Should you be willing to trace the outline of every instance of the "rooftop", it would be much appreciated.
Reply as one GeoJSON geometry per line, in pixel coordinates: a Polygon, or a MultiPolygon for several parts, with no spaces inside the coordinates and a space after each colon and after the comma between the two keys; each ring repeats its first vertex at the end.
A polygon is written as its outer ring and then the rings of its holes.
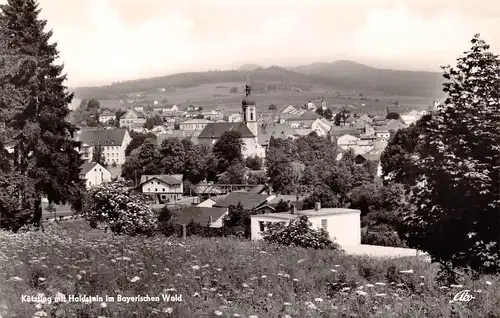
{"type": "Polygon", "coordinates": [[[122,143],[124,138],[127,131],[126,129],[110,129],[106,130],[83,130],[77,133],[76,138],[79,141],[88,145],[114,146],[120,146],[122,143]]]}
{"type": "Polygon", "coordinates": [[[225,132],[230,131],[235,131],[240,132],[242,138],[251,138],[255,137],[246,125],[245,123],[229,123],[223,122],[225,123],[208,123],[202,131],[198,137],[199,138],[220,138],[225,132]]]}
{"type": "Polygon", "coordinates": [[[177,224],[188,224],[193,221],[202,225],[206,225],[212,218],[212,222],[214,222],[225,214],[227,210],[226,208],[206,207],[185,207],[178,213],[172,217],[172,221],[177,224]]]}
{"type": "Polygon", "coordinates": [[[288,212],[274,213],[257,215],[253,215],[250,217],[261,217],[281,219],[289,220],[294,219],[301,215],[304,215],[309,217],[314,216],[323,216],[341,214],[360,213],[360,210],[343,208],[323,208],[318,211],[314,210],[315,209],[309,210],[305,210],[297,211],[294,215],[288,212]]]}

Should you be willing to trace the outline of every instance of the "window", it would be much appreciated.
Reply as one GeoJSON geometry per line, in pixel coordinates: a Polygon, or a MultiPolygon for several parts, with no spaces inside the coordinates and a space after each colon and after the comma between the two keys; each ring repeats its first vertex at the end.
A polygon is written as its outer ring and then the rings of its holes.
{"type": "Polygon", "coordinates": [[[322,229],[325,229],[323,230],[327,231],[327,219],[322,219],[321,221],[321,225],[322,229]]]}
{"type": "Polygon", "coordinates": [[[162,192],[165,192],[165,188],[161,189],[164,191],[162,192]]]}
{"type": "Polygon", "coordinates": [[[260,232],[263,232],[265,230],[265,226],[263,221],[259,221],[259,228],[260,232]]]}
{"type": "Polygon", "coordinates": [[[157,188],[155,188],[155,192],[159,191],[157,189],[157,188]]]}
{"type": "Polygon", "coordinates": [[[254,117],[253,114],[254,116],[253,112],[250,112],[250,121],[253,121],[254,119],[254,117]]]}

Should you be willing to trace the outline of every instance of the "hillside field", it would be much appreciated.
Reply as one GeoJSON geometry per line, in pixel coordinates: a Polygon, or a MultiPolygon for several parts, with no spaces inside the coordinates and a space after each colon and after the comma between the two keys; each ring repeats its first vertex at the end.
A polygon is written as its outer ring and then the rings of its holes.
{"type": "MultiPolygon", "coordinates": [[[[252,98],[256,100],[258,110],[264,111],[268,109],[269,105],[274,104],[279,107],[291,104],[297,106],[302,106],[312,99],[319,106],[322,97],[326,101],[327,105],[335,110],[351,104],[355,106],[348,109],[354,111],[377,113],[384,113],[388,104],[398,102],[400,107],[390,109],[403,113],[415,109],[419,110],[424,109],[435,99],[427,97],[401,96],[392,96],[380,94],[370,94],[366,95],[361,92],[354,92],[342,90],[325,90],[314,88],[309,91],[272,90],[268,91],[260,90],[252,93],[252,98]]],[[[169,104],[175,104],[184,109],[190,105],[201,106],[206,110],[218,108],[236,112],[241,110],[241,101],[244,96],[243,88],[245,83],[233,83],[205,84],[195,87],[172,89],[168,92],[163,92],[159,89],[148,92],[138,92],[139,97],[133,94],[126,99],[152,103],[154,100],[160,101],[166,98],[169,104]],[[229,93],[230,87],[238,87],[238,93],[229,93]]],[[[115,110],[128,107],[125,99],[100,100],[101,106],[115,110]]]]}
{"type": "Polygon", "coordinates": [[[0,232],[0,316],[5,318],[18,317],[118,317],[122,318],[177,317],[426,317],[500,317],[500,278],[484,276],[475,281],[465,277],[461,285],[441,286],[436,282],[436,265],[415,258],[385,259],[347,256],[335,251],[319,251],[296,248],[271,246],[263,242],[242,241],[229,238],[189,238],[185,240],[160,236],[149,238],[115,236],[88,227],[82,220],[47,226],[46,231],[14,234],[0,232]],[[35,297],[40,294],[46,297],[81,295],[100,297],[89,303],[65,302],[36,304],[22,301],[22,295],[35,297]],[[468,290],[475,298],[468,302],[450,302],[460,290],[468,290]],[[118,297],[147,296],[153,301],[139,301],[119,302],[118,297]],[[163,301],[162,294],[180,297],[179,301],[163,301]],[[106,300],[105,296],[114,297],[114,301],[106,300]]]}

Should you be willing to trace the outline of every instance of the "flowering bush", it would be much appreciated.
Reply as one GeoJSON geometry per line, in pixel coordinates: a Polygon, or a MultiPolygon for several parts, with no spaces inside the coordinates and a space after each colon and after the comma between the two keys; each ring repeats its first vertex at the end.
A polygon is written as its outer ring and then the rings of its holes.
{"type": "Polygon", "coordinates": [[[265,241],[282,245],[295,246],[307,248],[322,249],[331,249],[336,250],[340,249],[339,245],[332,241],[329,237],[328,233],[323,229],[316,230],[311,228],[311,224],[306,216],[302,215],[295,220],[291,221],[287,226],[282,223],[270,223],[267,230],[262,234],[265,241]]]}
{"type": "Polygon", "coordinates": [[[104,183],[98,186],[91,188],[88,192],[85,207],[83,211],[83,216],[91,225],[104,224],[115,234],[137,235],[138,234],[152,234],[156,228],[156,219],[155,215],[141,196],[132,192],[130,188],[123,182],[112,182],[110,183],[104,183]]]}

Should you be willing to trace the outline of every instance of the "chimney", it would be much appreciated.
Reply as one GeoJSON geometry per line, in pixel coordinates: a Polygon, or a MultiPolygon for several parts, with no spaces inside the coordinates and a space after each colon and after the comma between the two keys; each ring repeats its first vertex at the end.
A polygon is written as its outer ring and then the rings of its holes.
{"type": "Polygon", "coordinates": [[[296,214],[297,210],[296,209],[296,205],[292,205],[292,208],[290,213],[292,214],[296,214]]]}
{"type": "Polygon", "coordinates": [[[321,203],[320,202],[316,202],[315,205],[315,211],[320,211],[321,209],[321,203]]]}
{"type": "Polygon", "coordinates": [[[212,216],[209,216],[209,225],[211,225],[213,221],[212,220],[212,216]]]}
{"type": "Polygon", "coordinates": [[[287,210],[290,211],[291,211],[291,203],[289,199],[287,202],[287,210]]]}

